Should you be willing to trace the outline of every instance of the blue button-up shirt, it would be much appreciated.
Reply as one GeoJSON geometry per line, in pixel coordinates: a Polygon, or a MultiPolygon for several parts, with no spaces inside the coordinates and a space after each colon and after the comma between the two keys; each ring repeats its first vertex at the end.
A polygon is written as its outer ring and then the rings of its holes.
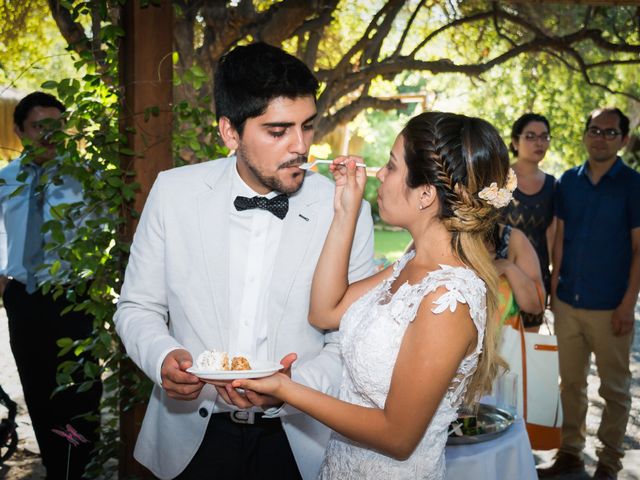
{"type": "MultiPolygon", "coordinates": [[[[0,170],[0,179],[4,180],[4,184],[0,185],[0,275],[10,276],[25,284],[28,276],[23,262],[30,188],[33,177],[33,169],[24,169],[27,175],[23,181],[17,180],[22,171],[22,157],[19,157],[0,170]],[[22,189],[15,194],[18,188],[24,185],[22,189]]],[[[50,181],[43,190],[44,202],[43,221],[53,220],[52,211],[57,206],[79,202],[83,200],[81,185],[77,180],[64,176],[63,181],[59,186],[50,181]]],[[[44,250],[44,265],[50,265],[58,258],[52,250],[44,250]]],[[[36,275],[38,285],[50,278],[47,268],[39,271],[36,275]]],[[[43,173],[52,176],[55,165],[44,167],[43,173]]],[[[67,239],[71,238],[75,232],[66,231],[65,235],[67,239]]],[[[50,240],[48,232],[43,239],[46,245],[50,240]]]]}
{"type": "Polygon", "coordinates": [[[620,303],[627,289],[632,255],[631,230],[640,226],[640,174],[625,165],[619,157],[595,186],[588,176],[587,163],[565,172],[557,183],[555,205],[556,216],[564,222],[564,233],[562,259],[557,294],[559,299],[577,308],[600,310],[615,309],[620,303]]]}

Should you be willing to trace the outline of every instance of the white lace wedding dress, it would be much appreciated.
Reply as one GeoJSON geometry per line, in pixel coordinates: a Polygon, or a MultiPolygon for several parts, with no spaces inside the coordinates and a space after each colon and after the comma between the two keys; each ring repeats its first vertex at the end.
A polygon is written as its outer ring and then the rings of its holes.
{"type": "Polygon", "coordinates": [[[356,301],[345,314],[341,322],[343,366],[343,375],[339,398],[347,402],[369,407],[383,408],[389,390],[392,373],[407,324],[413,321],[424,296],[442,286],[448,289],[434,303],[432,310],[436,314],[448,309],[454,311],[458,303],[466,303],[478,332],[478,348],[459,365],[457,374],[432,419],[421,441],[408,459],[399,461],[348,439],[334,432],[329,443],[319,478],[340,480],[351,479],[391,480],[412,479],[444,479],[445,471],[444,451],[450,422],[457,417],[457,411],[471,376],[475,370],[482,343],[486,318],[486,290],[484,282],[469,268],[443,266],[438,270],[429,273],[420,283],[412,285],[405,283],[392,295],[390,291],[391,284],[415,253],[410,251],[394,265],[393,275],[356,301]]]}

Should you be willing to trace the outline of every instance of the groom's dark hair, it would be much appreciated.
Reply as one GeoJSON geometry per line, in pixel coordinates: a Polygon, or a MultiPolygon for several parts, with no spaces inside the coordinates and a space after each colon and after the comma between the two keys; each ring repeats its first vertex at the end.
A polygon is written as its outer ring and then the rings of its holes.
{"type": "Polygon", "coordinates": [[[220,60],[214,78],[214,96],[217,120],[225,116],[241,136],[246,119],[262,115],[266,110],[270,101],[277,97],[296,98],[306,96],[315,97],[319,84],[312,72],[302,61],[278,48],[261,42],[245,46],[238,46],[223,56],[220,60]]]}

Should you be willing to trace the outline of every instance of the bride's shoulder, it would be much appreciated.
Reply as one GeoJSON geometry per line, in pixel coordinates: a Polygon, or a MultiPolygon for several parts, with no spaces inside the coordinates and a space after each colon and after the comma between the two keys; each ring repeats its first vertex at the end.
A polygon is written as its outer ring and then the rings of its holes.
{"type": "Polygon", "coordinates": [[[475,271],[463,266],[440,265],[440,268],[431,272],[425,279],[425,289],[424,294],[433,297],[434,295],[438,297],[433,299],[434,306],[431,310],[435,313],[440,313],[446,309],[453,311],[455,310],[455,305],[459,303],[465,303],[475,312],[476,308],[481,306],[486,295],[486,285],[475,271]]]}
{"type": "Polygon", "coordinates": [[[462,284],[474,288],[486,289],[484,281],[481,279],[475,271],[465,266],[439,265],[440,268],[429,273],[427,279],[437,283],[452,284],[452,282],[456,284],[462,284]]]}

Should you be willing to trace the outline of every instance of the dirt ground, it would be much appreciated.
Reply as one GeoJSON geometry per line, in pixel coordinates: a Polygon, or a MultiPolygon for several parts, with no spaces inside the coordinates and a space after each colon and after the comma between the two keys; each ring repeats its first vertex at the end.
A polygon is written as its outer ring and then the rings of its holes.
{"type": "MultiPolygon", "coordinates": [[[[9,345],[6,315],[4,309],[0,308],[0,384],[10,397],[19,404],[18,423],[19,445],[18,451],[12,457],[0,470],[0,480],[41,480],[45,478],[44,470],[40,462],[39,451],[28,414],[25,407],[21,387],[9,345]]],[[[632,391],[633,399],[631,412],[624,443],[627,453],[623,461],[624,468],[619,475],[619,480],[640,480],[640,334],[637,333],[640,328],[640,302],[636,307],[636,334],[632,351],[631,366],[633,378],[632,391]]],[[[588,473],[593,474],[597,461],[595,450],[597,441],[595,435],[602,411],[603,403],[597,392],[600,382],[592,365],[589,380],[589,397],[590,403],[587,421],[587,430],[588,436],[585,457],[588,473]]],[[[537,464],[549,462],[556,451],[534,451],[537,464]]],[[[581,480],[590,478],[590,476],[573,475],[565,477],[562,480],[581,480]]],[[[7,413],[1,408],[0,418],[7,413]]]]}

